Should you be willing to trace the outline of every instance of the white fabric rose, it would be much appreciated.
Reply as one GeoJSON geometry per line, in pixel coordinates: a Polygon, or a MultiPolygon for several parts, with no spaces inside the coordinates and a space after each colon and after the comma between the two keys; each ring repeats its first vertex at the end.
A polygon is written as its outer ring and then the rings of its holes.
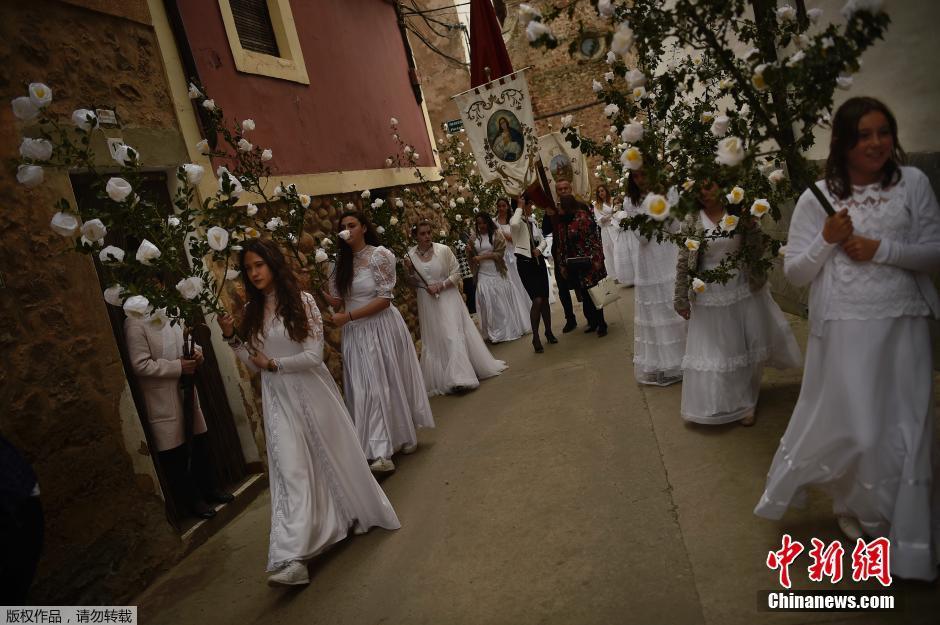
{"type": "Polygon", "coordinates": [[[218,251],[223,251],[229,243],[230,236],[228,231],[226,229],[219,226],[213,226],[208,229],[207,234],[207,241],[211,249],[218,251]]]}
{"type": "Polygon", "coordinates": [[[395,206],[398,208],[403,208],[404,206],[404,204],[401,198],[397,198],[395,201],[395,206]]]}
{"type": "Polygon", "coordinates": [[[539,21],[533,20],[528,22],[526,29],[526,35],[529,42],[534,42],[543,36],[547,36],[553,38],[550,28],[541,22],[539,21]]]}
{"type": "Polygon", "coordinates": [[[719,138],[723,137],[727,134],[730,124],[730,118],[725,115],[720,115],[715,118],[710,129],[715,136],[719,138]]]}
{"type": "Polygon", "coordinates": [[[768,174],[768,179],[773,185],[777,185],[784,180],[785,180],[786,176],[782,169],[776,169],[768,174]]]}
{"type": "Polygon", "coordinates": [[[275,231],[279,227],[283,226],[283,222],[280,217],[274,217],[266,223],[266,228],[270,231],[275,231]]]}
{"type": "Polygon", "coordinates": [[[371,192],[368,190],[364,190],[361,194],[361,198],[365,199],[369,199],[371,196],[371,192]]]}
{"type": "Polygon", "coordinates": [[[24,164],[18,166],[16,178],[18,182],[29,188],[35,187],[42,183],[44,178],[44,173],[43,168],[37,165],[30,165],[24,164]]]}
{"type": "Polygon", "coordinates": [[[795,21],[797,14],[796,9],[789,5],[784,5],[776,9],[776,15],[778,19],[783,22],[795,21]]]}
{"type": "Polygon", "coordinates": [[[198,89],[194,83],[190,82],[188,86],[188,97],[191,99],[197,99],[205,95],[198,89]]]}
{"type": "Polygon", "coordinates": [[[863,11],[876,14],[882,11],[882,0],[848,0],[841,11],[844,18],[848,21],[852,19],[856,13],[863,11]]]}
{"type": "Polygon", "coordinates": [[[696,182],[692,179],[686,179],[682,184],[682,186],[683,190],[687,192],[691,190],[694,186],[696,182]]]}
{"type": "Polygon", "coordinates": [[[222,174],[219,177],[219,189],[223,194],[227,193],[231,197],[236,197],[240,196],[244,189],[240,181],[236,177],[226,170],[223,170],[222,174]],[[226,184],[228,187],[228,193],[226,190],[226,184]]]}
{"type": "Polygon", "coordinates": [[[385,202],[382,198],[378,198],[373,202],[372,206],[376,208],[379,208],[383,206],[385,202]]]}
{"type": "Polygon", "coordinates": [[[107,229],[103,222],[99,219],[95,218],[87,221],[81,226],[81,234],[90,241],[99,241],[105,237],[107,233],[107,229]]]}
{"type": "Polygon", "coordinates": [[[751,80],[752,84],[757,90],[762,91],[766,90],[768,86],[763,74],[768,66],[767,64],[759,64],[754,70],[751,80]]]}
{"type": "Polygon", "coordinates": [[[113,306],[121,307],[124,302],[122,296],[124,289],[119,285],[112,285],[104,290],[103,295],[104,298],[107,303],[113,306]]]}
{"type": "Polygon", "coordinates": [[[604,79],[609,83],[611,82],[615,79],[615,75],[611,70],[610,72],[606,72],[604,75],[604,79]]]}
{"type": "Polygon", "coordinates": [[[169,226],[174,228],[179,226],[181,223],[181,221],[177,216],[173,215],[168,217],[167,222],[169,226]]]}
{"type": "Polygon", "coordinates": [[[592,88],[595,93],[602,91],[604,88],[602,84],[598,81],[595,79],[592,83],[592,88]]]}
{"type": "Polygon", "coordinates": [[[53,146],[48,140],[40,138],[41,139],[23,138],[19,151],[22,157],[42,161],[50,159],[53,151],[53,146]]]}
{"type": "Polygon", "coordinates": [[[840,89],[847,90],[852,86],[853,82],[853,76],[845,74],[841,74],[836,80],[837,85],[840,89]]]}
{"type": "Polygon", "coordinates": [[[770,205],[767,200],[762,198],[763,199],[758,199],[753,202],[750,211],[751,215],[760,218],[764,216],[770,209],[770,205]]]}
{"type": "Polygon", "coordinates": [[[390,126],[391,128],[395,128],[398,126],[399,122],[396,117],[391,117],[390,120],[390,126]]]}
{"type": "Polygon", "coordinates": [[[527,3],[521,3],[518,7],[519,19],[522,24],[526,25],[534,19],[541,19],[542,16],[540,10],[527,3]]]}
{"type": "MultiPolygon", "coordinates": [[[[332,243],[331,239],[327,238],[323,238],[320,243],[322,247],[326,248],[332,245],[332,243]]],[[[391,219],[395,219],[394,217],[391,219]]],[[[397,219],[396,222],[397,224],[397,219]]]]}
{"type": "Polygon", "coordinates": [[[647,80],[644,73],[637,69],[632,69],[625,75],[630,89],[634,89],[638,87],[645,86],[647,80]]]}
{"type": "Polygon", "coordinates": [[[569,115],[561,116],[561,127],[566,128],[570,127],[573,122],[573,115],[569,115]]]}
{"type": "Polygon", "coordinates": [[[599,0],[597,4],[597,8],[598,12],[601,17],[609,18],[613,16],[614,8],[612,0],[599,0]]]}
{"type": "Polygon", "coordinates": [[[156,310],[147,317],[146,320],[149,324],[157,329],[161,330],[166,326],[169,321],[166,308],[161,308],[156,310]]]}
{"type": "Polygon", "coordinates": [[[36,107],[40,109],[48,105],[52,99],[52,91],[48,86],[43,83],[31,83],[28,88],[29,98],[36,107]]]}
{"type": "Polygon", "coordinates": [[[198,276],[191,276],[181,280],[176,284],[176,288],[185,300],[192,300],[199,296],[205,285],[204,280],[198,276]]]}
{"type": "Polygon", "coordinates": [[[251,217],[257,214],[258,210],[258,208],[255,204],[251,203],[248,203],[246,207],[246,212],[247,216],[251,217]]]}
{"type": "Polygon", "coordinates": [[[377,226],[376,228],[376,232],[381,235],[382,234],[384,234],[385,230],[386,229],[382,226],[377,226]]]}
{"type": "Polygon", "coordinates": [[[128,316],[133,318],[140,319],[149,316],[152,311],[152,307],[149,301],[145,296],[139,295],[135,295],[126,299],[123,305],[123,309],[128,316]]]}
{"type": "Polygon", "coordinates": [[[244,152],[250,152],[254,146],[250,142],[243,138],[237,142],[237,147],[239,151],[244,152]]]}
{"type": "Polygon", "coordinates": [[[656,221],[663,221],[670,215],[670,208],[669,203],[666,197],[658,194],[651,193],[647,195],[642,204],[642,210],[653,219],[656,221]]]}
{"type": "Polygon", "coordinates": [[[642,139],[644,132],[644,128],[641,122],[637,121],[632,121],[624,126],[624,128],[621,134],[621,139],[626,142],[630,143],[634,143],[642,139]]]}
{"type": "Polygon", "coordinates": [[[203,155],[209,155],[211,151],[209,144],[207,139],[202,139],[197,143],[195,147],[198,152],[203,155]]]}
{"type": "Polygon", "coordinates": [[[319,247],[316,251],[314,259],[316,263],[322,263],[328,261],[329,257],[326,251],[319,247]]]}
{"type": "Polygon", "coordinates": [[[230,268],[226,270],[225,280],[229,281],[237,279],[240,274],[240,270],[230,268]]]}
{"type": "Polygon", "coordinates": [[[812,23],[816,23],[823,14],[823,10],[819,8],[812,8],[807,10],[807,17],[812,23]]]}
{"type": "Polygon", "coordinates": [[[304,209],[309,208],[311,201],[311,196],[306,194],[299,194],[298,198],[301,205],[304,209]]]}
{"type": "Polygon", "coordinates": [[[643,159],[641,151],[635,147],[630,147],[621,154],[620,160],[622,165],[629,170],[636,170],[641,168],[643,163],[643,159]]]}
{"type": "Polygon", "coordinates": [[[254,120],[249,118],[242,121],[241,127],[244,132],[254,131],[256,127],[254,120]]]}
{"type": "Polygon", "coordinates": [[[130,166],[139,160],[139,151],[123,143],[116,148],[115,147],[113,158],[119,164],[123,166],[130,166]]]}
{"type": "Polygon", "coordinates": [[[617,58],[616,54],[612,51],[608,51],[606,55],[606,61],[608,65],[612,65],[616,62],[617,58]]]}
{"type": "Polygon", "coordinates": [[[59,211],[53,217],[50,225],[53,231],[64,237],[72,237],[76,235],[79,229],[79,220],[72,214],[59,211]]]}
{"type": "Polygon", "coordinates": [[[611,41],[610,50],[622,57],[626,57],[633,45],[634,34],[626,22],[620,24],[611,41]]]}
{"type": "Polygon", "coordinates": [[[197,164],[190,163],[182,166],[185,172],[188,183],[192,185],[197,185],[203,177],[205,171],[203,167],[197,164]]]}
{"type": "Polygon", "coordinates": [[[695,293],[700,294],[706,290],[706,286],[705,282],[698,278],[694,278],[692,281],[691,286],[692,289],[695,293]]]}
{"type": "Polygon", "coordinates": [[[724,165],[733,167],[739,164],[744,160],[745,154],[743,143],[739,137],[731,136],[721,140],[718,144],[716,162],[724,165]]]}
{"type": "Polygon", "coordinates": [[[123,262],[125,255],[125,251],[122,249],[112,245],[108,245],[99,252],[99,260],[103,263],[107,263],[114,262],[119,263],[123,262]]]}
{"type": "Polygon", "coordinates": [[[385,166],[387,167],[391,167],[393,164],[393,162],[391,158],[386,158],[385,162],[385,166]]]}
{"type": "Polygon", "coordinates": [[[727,201],[731,204],[735,205],[740,203],[743,199],[745,194],[744,189],[739,186],[735,186],[726,196],[727,201]]]}
{"type": "Polygon", "coordinates": [[[739,218],[734,215],[727,214],[720,220],[720,227],[722,231],[726,232],[730,232],[734,231],[739,222],[739,218]]]}
{"type": "Polygon", "coordinates": [[[264,149],[262,152],[261,156],[261,160],[264,161],[270,161],[273,157],[273,153],[271,149],[264,149]]]}
{"type": "Polygon", "coordinates": [[[344,241],[348,241],[351,235],[350,234],[348,230],[343,230],[338,233],[338,236],[344,241]]]}
{"type": "Polygon", "coordinates": [[[418,160],[420,155],[419,154],[418,152],[413,152],[411,155],[411,159],[412,161],[416,161],[418,160]]]}
{"type": "Polygon", "coordinates": [[[111,199],[116,202],[123,202],[131,193],[133,189],[129,182],[123,178],[113,177],[108,180],[106,187],[106,192],[111,199]]]}
{"type": "Polygon", "coordinates": [[[609,118],[614,116],[619,113],[619,105],[612,103],[605,106],[603,111],[605,116],[609,118]]]}
{"type": "Polygon", "coordinates": [[[11,103],[13,111],[16,118],[25,121],[33,120],[39,113],[39,109],[28,96],[23,96],[13,99],[11,103]]]}
{"type": "Polygon", "coordinates": [[[150,265],[152,261],[160,257],[162,253],[155,245],[145,238],[141,243],[136,253],[135,257],[137,261],[145,265],[150,265]]]}
{"type": "Polygon", "coordinates": [[[700,247],[700,241],[691,238],[687,238],[684,243],[685,247],[690,251],[697,251],[700,247]]]}
{"type": "Polygon", "coordinates": [[[213,99],[207,99],[202,102],[202,105],[206,110],[211,111],[215,111],[216,107],[215,103],[213,99]]]}
{"type": "Polygon", "coordinates": [[[71,116],[71,120],[74,125],[81,130],[88,132],[98,127],[99,124],[98,119],[94,111],[87,109],[76,109],[71,116]]]}
{"type": "Polygon", "coordinates": [[[646,97],[648,94],[644,86],[640,86],[632,89],[632,97],[636,100],[640,100],[646,97]]]}

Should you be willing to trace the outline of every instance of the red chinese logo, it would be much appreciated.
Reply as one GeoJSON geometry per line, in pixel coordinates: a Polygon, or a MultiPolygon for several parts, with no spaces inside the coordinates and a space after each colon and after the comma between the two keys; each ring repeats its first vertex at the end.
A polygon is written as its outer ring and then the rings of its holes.
{"type": "Polygon", "coordinates": [[[782,547],[779,551],[769,551],[766,563],[770,569],[779,569],[779,584],[785,588],[790,588],[791,584],[789,572],[789,567],[800,553],[804,550],[804,546],[798,541],[792,541],[790,534],[783,534],[782,547]]]}
{"type": "Polygon", "coordinates": [[[833,584],[837,583],[843,578],[843,567],[842,560],[844,553],[844,549],[839,541],[834,541],[827,546],[824,542],[816,538],[811,539],[813,547],[808,553],[814,562],[808,568],[810,581],[822,582],[824,577],[828,577],[833,584]]]}
{"type": "MultiPolygon", "coordinates": [[[[851,554],[852,580],[857,582],[876,579],[887,588],[892,582],[890,571],[890,542],[884,537],[867,542],[859,538],[851,554]]],[[[833,584],[838,583],[843,578],[843,558],[846,551],[838,540],[828,544],[816,538],[811,538],[812,547],[808,552],[812,562],[808,568],[809,579],[814,582],[822,582],[826,577],[833,584]]],[[[780,585],[785,588],[791,588],[789,567],[804,550],[804,545],[787,534],[783,534],[781,549],[768,552],[766,563],[769,569],[778,571],[780,585]]]]}
{"type": "Polygon", "coordinates": [[[866,544],[864,540],[859,538],[852,553],[853,581],[864,581],[873,577],[886,587],[890,586],[892,579],[890,573],[890,543],[886,538],[882,537],[873,540],[866,544]]]}

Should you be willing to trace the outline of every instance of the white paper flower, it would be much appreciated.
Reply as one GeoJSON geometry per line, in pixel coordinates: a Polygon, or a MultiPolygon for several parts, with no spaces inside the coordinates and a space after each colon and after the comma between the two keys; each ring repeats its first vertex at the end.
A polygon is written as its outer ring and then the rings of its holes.
{"type": "Polygon", "coordinates": [[[669,216],[670,210],[669,202],[665,196],[657,194],[651,193],[647,195],[642,204],[642,210],[653,219],[657,221],[663,221],[669,216]]]}
{"type": "Polygon", "coordinates": [[[404,206],[404,204],[401,198],[396,198],[395,202],[395,206],[398,208],[403,208],[404,206]]]}
{"type": "Polygon", "coordinates": [[[398,218],[393,215],[390,219],[389,223],[391,227],[392,226],[396,226],[399,222],[398,218]]]}
{"type": "Polygon", "coordinates": [[[250,217],[256,215],[258,211],[258,207],[252,203],[248,203],[246,206],[246,215],[250,217]]]}
{"type": "Polygon", "coordinates": [[[66,237],[73,237],[78,233],[79,227],[79,220],[72,214],[59,211],[53,217],[50,226],[52,230],[61,236],[66,237]]]}
{"type": "Polygon", "coordinates": [[[368,190],[364,190],[361,194],[361,198],[365,199],[369,199],[371,196],[371,192],[368,190]]]}
{"type": "Polygon", "coordinates": [[[536,18],[541,19],[542,16],[540,11],[535,7],[526,3],[522,3],[518,5],[519,19],[523,25],[527,25],[531,21],[536,18]]]}
{"type": "Polygon", "coordinates": [[[698,294],[704,293],[706,289],[706,283],[698,278],[694,278],[691,283],[691,287],[694,292],[698,294]]]}
{"type": "Polygon", "coordinates": [[[765,199],[756,199],[752,204],[750,211],[751,215],[760,218],[764,216],[770,209],[770,203],[765,199]]]}
{"type": "Polygon", "coordinates": [[[198,89],[194,83],[190,82],[188,86],[188,97],[191,99],[197,99],[205,95],[198,89]]]}
{"type": "Polygon", "coordinates": [[[28,96],[23,96],[13,99],[11,103],[13,111],[16,118],[25,121],[33,120],[39,113],[39,109],[28,96]]]}
{"type": "Polygon", "coordinates": [[[631,50],[633,43],[634,35],[628,24],[625,22],[620,24],[610,43],[610,50],[624,58],[631,50]]]}
{"type": "Polygon", "coordinates": [[[682,186],[683,190],[687,192],[691,190],[694,186],[695,185],[695,181],[694,180],[690,178],[691,179],[686,179],[682,184],[682,186]]]}
{"type": "Polygon", "coordinates": [[[238,150],[242,152],[250,152],[254,146],[248,141],[244,137],[237,142],[238,150]]]}
{"type": "Polygon", "coordinates": [[[22,157],[42,161],[48,160],[51,156],[53,151],[53,146],[48,140],[40,138],[41,139],[23,138],[19,151],[22,157]]]}
{"type": "Polygon", "coordinates": [[[381,235],[382,234],[384,234],[385,230],[386,229],[382,226],[377,226],[376,228],[376,232],[381,235]]]}
{"type": "Polygon", "coordinates": [[[343,230],[338,233],[338,236],[344,241],[348,241],[349,237],[351,236],[349,231],[347,230],[343,230]]]}
{"type": "Polygon", "coordinates": [[[416,161],[418,160],[420,156],[418,152],[413,152],[411,155],[411,159],[412,161],[416,161]]]}
{"type": "Polygon", "coordinates": [[[261,160],[264,161],[269,161],[273,158],[273,154],[271,149],[264,149],[261,154],[261,160]]]}
{"type": "Polygon", "coordinates": [[[465,203],[465,198],[463,197],[459,197],[455,200],[457,204],[462,205],[465,203]]]}
{"type": "Polygon", "coordinates": [[[772,184],[776,186],[781,182],[786,179],[786,175],[782,169],[776,169],[768,174],[768,179],[772,184]]]}
{"type": "Polygon", "coordinates": [[[385,166],[387,167],[391,167],[393,163],[392,159],[390,158],[386,158],[385,162],[385,166]]]}
{"type": "Polygon", "coordinates": [[[526,35],[529,42],[534,42],[544,35],[552,38],[552,34],[550,28],[541,22],[540,21],[532,20],[526,26],[526,35]]]}
{"type": "Polygon", "coordinates": [[[119,285],[112,285],[104,290],[103,297],[108,304],[119,307],[123,305],[124,302],[122,296],[124,289],[119,285]]]}
{"type": "MultiPolygon", "coordinates": [[[[253,227],[248,226],[244,230],[244,235],[246,239],[255,239],[260,238],[261,234],[258,230],[253,227]]],[[[231,250],[236,251],[234,246],[232,246],[231,250]]]]}
{"type": "Polygon", "coordinates": [[[848,21],[852,19],[856,13],[862,11],[876,14],[882,11],[882,0],[848,0],[841,11],[844,18],[848,21]]]}
{"type": "Polygon", "coordinates": [[[636,100],[640,100],[644,98],[648,95],[647,91],[644,86],[640,86],[632,89],[632,97],[636,100]]]}
{"type": "Polygon", "coordinates": [[[715,136],[720,138],[726,135],[730,125],[730,118],[725,115],[720,115],[715,118],[710,129],[715,136]]]}
{"type": "Polygon", "coordinates": [[[154,311],[148,316],[146,318],[147,323],[157,329],[161,330],[166,326],[169,321],[166,308],[161,308],[154,311]]]}
{"type": "Polygon", "coordinates": [[[784,5],[776,9],[776,15],[778,19],[783,22],[794,21],[797,15],[796,9],[789,5],[784,5]]]}
{"type": "Polygon", "coordinates": [[[203,167],[196,164],[189,163],[182,166],[185,172],[188,183],[192,185],[197,185],[203,177],[205,171],[203,167]]]}
{"type": "Polygon", "coordinates": [[[187,300],[192,300],[199,296],[205,285],[204,280],[198,276],[191,276],[181,280],[176,284],[176,288],[183,298],[187,300]]]}
{"type": "Polygon", "coordinates": [[[206,155],[210,155],[211,149],[206,139],[201,139],[195,146],[196,150],[201,154],[206,155]]]}
{"type": "Polygon", "coordinates": [[[225,169],[219,177],[219,191],[224,194],[227,193],[231,197],[236,197],[240,196],[244,189],[240,181],[236,177],[226,170],[225,169]],[[226,186],[228,187],[226,192],[226,186]]]}
{"type": "Polygon", "coordinates": [[[604,79],[609,83],[613,82],[615,75],[615,74],[611,71],[604,73],[604,79]]]}
{"type": "Polygon", "coordinates": [[[738,224],[739,218],[734,215],[726,214],[720,221],[720,227],[722,231],[726,232],[730,232],[734,230],[738,224]]]}
{"type": "Polygon", "coordinates": [[[243,132],[255,131],[256,125],[254,120],[249,118],[242,121],[241,127],[243,132]]]}
{"type": "Polygon", "coordinates": [[[399,122],[396,117],[391,117],[390,120],[390,127],[394,129],[398,126],[399,122]]]}
{"type": "Polygon", "coordinates": [[[739,164],[744,160],[745,154],[743,143],[739,137],[731,136],[721,140],[718,144],[716,162],[724,165],[733,167],[739,164]]]}
{"type": "Polygon", "coordinates": [[[762,91],[767,90],[768,85],[763,74],[768,65],[766,64],[759,64],[754,70],[751,80],[752,84],[757,90],[762,91]]]}
{"type": "Polygon", "coordinates": [[[835,44],[833,37],[824,37],[820,40],[821,42],[821,48],[824,50],[833,47],[835,44]]]}
{"type": "Polygon", "coordinates": [[[823,14],[823,10],[819,8],[812,8],[807,10],[807,17],[812,23],[816,23],[823,14]]]}
{"type": "Polygon", "coordinates": [[[162,253],[155,245],[145,238],[141,243],[135,255],[137,261],[145,265],[150,265],[152,261],[160,257],[162,253]]]}
{"type": "Polygon", "coordinates": [[[608,51],[606,55],[606,61],[608,65],[612,65],[616,62],[617,58],[616,54],[612,51],[608,51]]]}
{"type": "Polygon", "coordinates": [[[745,194],[744,189],[739,186],[735,186],[726,196],[727,201],[731,204],[735,205],[740,203],[743,199],[745,194]]]}
{"type": "Polygon", "coordinates": [[[301,205],[304,209],[309,208],[311,201],[311,196],[306,194],[299,194],[298,198],[301,205]]]}
{"type": "Polygon", "coordinates": [[[382,207],[384,205],[385,201],[381,198],[377,198],[372,204],[373,207],[378,208],[382,207]]]}
{"type": "Polygon", "coordinates": [[[592,88],[595,93],[602,91],[604,88],[602,84],[598,81],[596,79],[592,81],[592,88]]]}
{"type": "Polygon", "coordinates": [[[87,221],[81,226],[81,232],[84,237],[90,241],[99,241],[105,237],[107,233],[107,229],[103,222],[99,219],[95,218],[87,221]]]}
{"type": "Polygon", "coordinates": [[[103,263],[107,264],[112,262],[117,263],[123,262],[125,255],[125,251],[122,249],[112,245],[108,245],[99,252],[99,260],[103,263]]]}
{"type": "Polygon", "coordinates": [[[225,276],[225,280],[229,281],[237,279],[240,275],[240,271],[236,269],[230,268],[226,270],[225,276]]]}
{"type": "Polygon", "coordinates": [[[42,183],[44,178],[44,173],[43,168],[37,165],[30,165],[24,164],[18,166],[16,177],[18,182],[29,188],[35,187],[42,183]]]}
{"type": "Polygon", "coordinates": [[[29,98],[36,107],[40,109],[48,105],[52,99],[52,91],[48,86],[43,83],[31,83],[28,88],[29,98]]]}
{"type": "Polygon", "coordinates": [[[214,100],[212,99],[207,99],[202,102],[202,106],[208,111],[212,111],[216,110],[216,106],[214,100]]]}
{"type": "Polygon", "coordinates": [[[634,143],[640,140],[643,136],[644,132],[644,128],[641,122],[637,121],[632,121],[624,126],[624,128],[621,134],[621,139],[626,142],[630,143],[634,143]]]}
{"type": "Polygon", "coordinates": [[[144,318],[150,315],[152,307],[148,299],[142,295],[135,295],[126,299],[123,304],[123,308],[126,314],[130,317],[138,319],[144,318]]]}
{"type": "Polygon", "coordinates": [[[114,160],[119,164],[123,166],[130,166],[139,160],[139,152],[134,148],[123,143],[115,148],[113,156],[114,160]]]}
{"type": "Polygon", "coordinates": [[[326,251],[322,248],[318,248],[315,253],[314,259],[316,263],[322,263],[328,261],[329,257],[326,251]]]}
{"type": "Polygon", "coordinates": [[[621,154],[620,162],[626,168],[632,170],[636,170],[642,167],[643,159],[641,151],[635,147],[630,147],[621,154]]]}
{"type": "Polygon", "coordinates": [[[837,85],[840,89],[847,90],[852,86],[853,80],[853,76],[845,74],[841,74],[836,80],[837,85]]]}
{"type": "Polygon", "coordinates": [[[167,222],[170,227],[178,227],[181,223],[181,221],[177,216],[173,215],[168,217],[167,222]]]}
{"type": "Polygon", "coordinates": [[[788,245],[782,245],[778,250],[778,256],[783,257],[785,257],[788,245]]]}
{"type": "Polygon", "coordinates": [[[601,17],[609,18],[613,16],[614,8],[612,0],[599,0],[597,4],[597,8],[598,12],[601,17]]]}
{"type": "Polygon", "coordinates": [[[605,116],[609,118],[615,116],[620,110],[617,104],[612,103],[605,106],[603,111],[605,116]]]}
{"type": "Polygon", "coordinates": [[[692,238],[687,238],[684,243],[685,247],[690,251],[697,251],[700,247],[700,241],[692,238]]]}
{"type": "Polygon", "coordinates": [[[207,241],[211,249],[218,251],[223,251],[226,247],[228,245],[230,236],[228,231],[224,228],[220,226],[213,226],[208,229],[207,234],[207,241]]]}
{"type": "Polygon", "coordinates": [[[327,238],[323,238],[320,243],[320,245],[324,248],[331,247],[332,243],[331,239],[327,238]]]}
{"type": "Polygon", "coordinates": [[[646,85],[647,79],[644,73],[637,69],[631,69],[625,76],[627,82],[630,89],[634,89],[646,85]]]}
{"type": "Polygon", "coordinates": [[[270,231],[276,231],[279,227],[283,226],[283,222],[280,217],[274,217],[266,223],[266,228],[270,231]]]}

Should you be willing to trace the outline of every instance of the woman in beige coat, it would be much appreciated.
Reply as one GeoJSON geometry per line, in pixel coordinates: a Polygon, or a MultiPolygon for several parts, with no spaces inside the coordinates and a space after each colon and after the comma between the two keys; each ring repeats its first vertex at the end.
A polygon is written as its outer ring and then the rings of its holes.
{"type": "Polygon", "coordinates": [[[183,399],[179,384],[182,374],[192,375],[203,360],[202,351],[197,346],[194,359],[186,359],[183,352],[183,333],[180,326],[164,323],[161,327],[148,320],[129,318],[125,320],[125,333],[131,366],[137,377],[144,401],[148,426],[170,489],[186,506],[191,513],[201,518],[210,518],[216,514],[211,502],[227,503],[233,500],[233,496],[218,489],[212,479],[208,458],[207,427],[197,397],[194,401],[191,450],[186,444],[184,421],[183,399]]]}

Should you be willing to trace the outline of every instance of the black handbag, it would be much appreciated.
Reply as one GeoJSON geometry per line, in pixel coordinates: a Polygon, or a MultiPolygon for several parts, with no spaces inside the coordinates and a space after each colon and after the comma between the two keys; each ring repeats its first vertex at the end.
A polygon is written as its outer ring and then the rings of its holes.
{"type": "Polygon", "coordinates": [[[593,259],[589,256],[576,256],[572,257],[568,257],[565,261],[566,267],[573,269],[581,269],[590,268],[593,264],[593,259]]]}

